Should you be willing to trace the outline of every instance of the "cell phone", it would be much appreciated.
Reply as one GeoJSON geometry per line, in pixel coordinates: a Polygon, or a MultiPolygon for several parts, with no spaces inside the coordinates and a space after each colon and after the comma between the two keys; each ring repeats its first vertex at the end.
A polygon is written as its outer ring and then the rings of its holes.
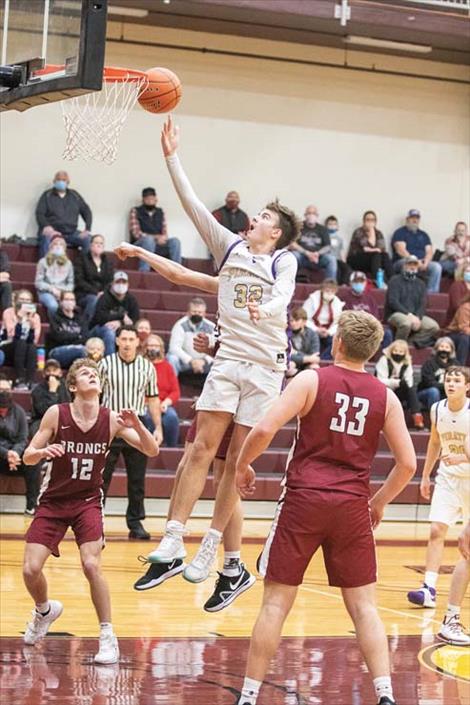
{"type": "Polygon", "coordinates": [[[36,310],[36,305],[31,303],[23,303],[21,307],[22,311],[26,313],[35,314],[37,309],[36,310]]]}

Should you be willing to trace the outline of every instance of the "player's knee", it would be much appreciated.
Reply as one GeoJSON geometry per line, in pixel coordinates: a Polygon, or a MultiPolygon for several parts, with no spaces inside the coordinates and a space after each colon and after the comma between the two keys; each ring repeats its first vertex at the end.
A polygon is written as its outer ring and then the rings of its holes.
{"type": "Polygon", "coordinates": [[[430,533],[430,540],[435,541],[444,540],[447,532],[447,526],[443,524],[435,522],[431,524],[430,533]]]}
{"type": "Polygon", "coordinates": [[[41,572],[42,567],[38,562],[31,559],[25,559],[23,566],[23,576],[25,580],[33,580],[37,578],[41,572]]]}
{"type": "Polygon", "coordinates": [[[374,603],[369,600],[365,600],[361,599],[356,601],[350,602],[348,605],[348,610],[353,621],[360,621],[367,618],[376,613],[376,607],[374,603]]]}
{"type": "Polygon", "coordinates": [[[214,454],[214,450],[216,450],[215,445],[213,441],[209,436],[203,436],[195,439],[192,450],[191,455],[191,465],[198,462],[203,461],[210,457],[214,454]]]}
{"type": "Polygon", "coordinates": [[[90,556],[82,559],[82,565],[83,571],[85,575],[88,580],[92,580],[97,577],[100,572],[100,567],[99,558],[92,556],[90,556]]]}

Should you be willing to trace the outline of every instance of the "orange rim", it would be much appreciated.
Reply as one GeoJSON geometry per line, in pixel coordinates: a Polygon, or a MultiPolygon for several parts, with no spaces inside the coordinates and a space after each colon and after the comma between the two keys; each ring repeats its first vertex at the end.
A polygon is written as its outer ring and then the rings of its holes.
{"type": "MultiPolygon", "coordinates": [[[[103,72],[103,80],[108,83],[112,83],[132,81],[136,81],[136,82],[148,80],[146,72],[137,70],[117,67],[104,67],[103,72]]],[[[48,64],[34,72],[34,76],[43,76],[65,70],[65,65],[52,64],[48,64]]]]}

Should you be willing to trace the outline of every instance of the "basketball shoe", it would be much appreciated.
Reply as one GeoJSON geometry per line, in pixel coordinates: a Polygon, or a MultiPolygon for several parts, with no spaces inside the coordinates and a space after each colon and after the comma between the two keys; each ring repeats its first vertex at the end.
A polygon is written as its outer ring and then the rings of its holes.
{"type": "Polygon", "coordinates": [[[427,586],[424,582],[422,587],[417,590],[412,591],[408,592],[407,597],[409,602],[416,605],[427,608],[436,608],[436,598],[437,596],[435,588],[427,586]]]}
{"type": "Polygon", "coordinates": [[[470,635],[465,630],[459,619],[459,615],[452,615],[454,616],[444,618],[437,636],[441,640],[449,644],[456,646],[470,646],[470,635]]]}
{"type": "Polygon", "coordinates": [[[208,577],[213,564],[216,558],[220,540],[211,534],[211,529],[204,537],[196,555],[183,571],[183,577],[190,582],[195,583],[204,582],[208,577]]]}
{"type": "Polygon", "coordinates": [[[218,572],[219,577],[216,583],[214,591],[210,598],[206,602],[203,609],[208,612],[217,612],[222,610],[228,606],[240,595],[251,587],[256,581],[255,576],[251,575],[242,562],[240,565],[241,570],[239,576],[227,576],[220,572],[218,572]]]}
{"type": "MultiPolygon", "coordinates": [[[[181,559],[176,559],[169,563],[150,563],[149,567],[146,573],[134,583],[134,589],[140,591],[150,589],[159,585],[168,579],[184,571],[185,565],[181,559]]],[[[149,563],[149,561],[145,559],[142,560],[139,555],[139,559],[144,563],[149,563]]]]}
{"type": "Polygon", "coordinates": [[[119,648],[117,639],[112,631],[107,630],[100,633],[99,644],[99,650],[94,659],[95,663],[104,665],[117,663],[119,659],[119,648]]]}
{"type": "Polygon", "coordinates": [[[35,609],[32,612],[33,620],[27,624],[23,639],[25,644],[32,645],[36,643],[45,637],[52,623],[61,616],[63,609],[63,604],[56,600],[49,600],[49,612],[44,616],[35,609]]]}
{"type": "Polygon", "coordinates": [[[167,522],[165,533],[156,549],[147,555],[147,560],[152,563],[171,563],[172,561],[185,558],[187,554],[184,545],[183,539],[184,531],[180,530],[175,530],[173,527],[173,521],[167,522]]]}

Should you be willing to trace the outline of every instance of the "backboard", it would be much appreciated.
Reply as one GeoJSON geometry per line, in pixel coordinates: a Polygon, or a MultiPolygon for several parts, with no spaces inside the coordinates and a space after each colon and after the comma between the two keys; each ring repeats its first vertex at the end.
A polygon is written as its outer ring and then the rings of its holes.
{"type": "Polygon", "coordinates": [[[1,39],[0,74],[0,111],[13,110],[23,111],[33,106],[65,99],[92,91],[100,90],[102,86],[106,32],[107,0],[0,0],[1,9],[0,18],[1,39]]]}

